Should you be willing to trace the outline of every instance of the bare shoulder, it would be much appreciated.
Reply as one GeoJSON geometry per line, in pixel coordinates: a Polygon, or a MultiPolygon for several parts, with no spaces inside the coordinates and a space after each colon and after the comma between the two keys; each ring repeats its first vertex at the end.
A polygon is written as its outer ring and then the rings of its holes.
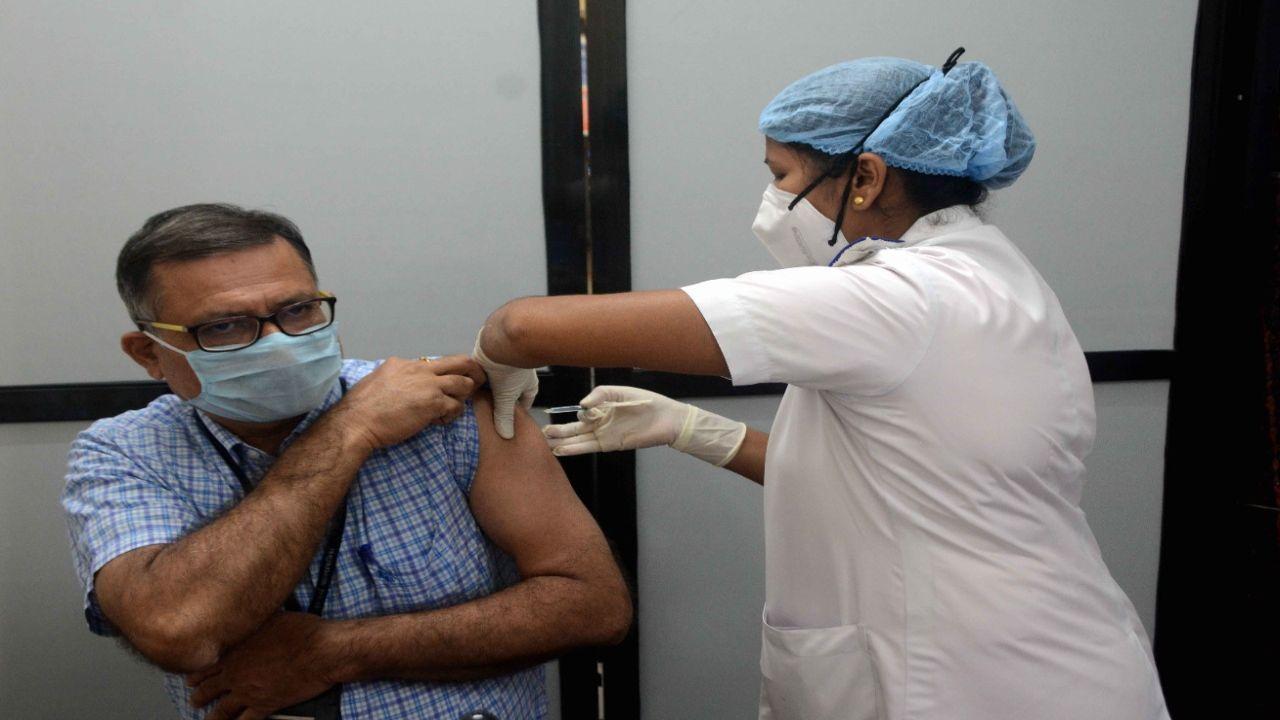
{"type": "Polygon", "coordinates": [[[509,440],[501,438],[497,433],[493,417],[493,399],[489,390],[485,388],[476,392],[472,400],[480,443],[481,458],[488,454],[503,454],[509,457],[519,456],[528,458],[545,455],[548,460],[553,458],[541,430],[528,412],[518,404],[515,408],[514,417],[515,437],[509,440]]]}

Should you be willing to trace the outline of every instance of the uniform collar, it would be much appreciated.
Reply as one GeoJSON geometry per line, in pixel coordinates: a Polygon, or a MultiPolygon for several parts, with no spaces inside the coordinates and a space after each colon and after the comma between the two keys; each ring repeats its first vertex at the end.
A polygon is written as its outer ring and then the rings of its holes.
{"type": "Polygon", "coordinates": [[[856,264],[875,256],[881,250],[893,250],[920,244],[932,244],[930,241],[948,234],[981,226],[982,222],[969,206],[956,205],[927,214],[917,219],[899,239],[894,239],[875,237],[865,237],[843,249],[830,264],[835,268],[856,264]]]}
{"type": "Polygon", "coordinates": [[[983,222],[968,205],[955,205],[928,214],[917,219],[903,235],[900,247],[915,245],[948,234],[981,226],[983,222]]]}

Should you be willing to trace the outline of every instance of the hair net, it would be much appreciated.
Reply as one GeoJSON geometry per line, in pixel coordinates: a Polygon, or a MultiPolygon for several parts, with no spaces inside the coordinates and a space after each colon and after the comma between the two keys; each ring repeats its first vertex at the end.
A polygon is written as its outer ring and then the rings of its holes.
{"type": "Polygon", "coordinates": [[[928,174],[966,177],[993,189],[1010,185],[1026,169],[1034,154],[1035,140],[1024,120],[987,65],[975,62],[956,64],[945,76],[940,69],[904,59],[879,57],[851,61],[824,68],[789,85],[768,104],[761,114],[759,128],[766,136],[783,143],[803,143],[827,154],[840,155],[860,148],[882,155],[887,165],[928,174]]]}

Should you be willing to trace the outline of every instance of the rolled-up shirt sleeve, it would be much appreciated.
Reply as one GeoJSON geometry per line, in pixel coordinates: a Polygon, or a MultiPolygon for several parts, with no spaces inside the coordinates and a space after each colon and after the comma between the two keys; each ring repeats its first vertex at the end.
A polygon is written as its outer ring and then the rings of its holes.
{"type": "Polygon", "coordinates": [[[101,567],[120,555],[143,546],[171,543],[195,529],[201,521],[194,507],[165,484],[164,480],[134,461],[110,439],[101,436],[91,427],[76,438],[70,450],[69,465],[62,501],[68,524],[74,565],[84,590],[84,612],[90,631],[100,635],[114,635],[119,633],[103,615],[94,593],[94,576],[101,567]]]}
{"type": "Polygon", "coordinates": [[[910,258],[901,257],[836,268],[806,267],[747,273],[736,278],[707,281],[683,288],[698,307],[721,348],[735,386],[777,382],[815,389],[874,396],[892,390],[910,374],[925,352],[933,335],[932,295],[924,272],[914,267],[910,258]]]}

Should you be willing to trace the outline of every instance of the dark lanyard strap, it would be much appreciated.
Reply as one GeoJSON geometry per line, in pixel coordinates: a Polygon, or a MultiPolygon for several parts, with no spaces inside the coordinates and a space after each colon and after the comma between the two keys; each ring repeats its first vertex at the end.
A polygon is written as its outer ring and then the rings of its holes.
{"type": "MultiPolygon", "coordinates": [[[[344,532],[346,515],[346,499],[345,496],[331,523],[327,537],[314,592],[308,605],[307,613],[321,616],[335,573],[338,552],[344,532]]],[[[200,416],[199,412],[195,411],[198,424],[215,449],[238,480],[246,495],[254,488],[241,467],[218,439],[200,416]]],[[[301,611],[300,605],[291,592],[285,603],[285,608],[291,611],[301,611]]],[[[343,380],[343,389],[345,394],[346,384],[343,380]]]]}

